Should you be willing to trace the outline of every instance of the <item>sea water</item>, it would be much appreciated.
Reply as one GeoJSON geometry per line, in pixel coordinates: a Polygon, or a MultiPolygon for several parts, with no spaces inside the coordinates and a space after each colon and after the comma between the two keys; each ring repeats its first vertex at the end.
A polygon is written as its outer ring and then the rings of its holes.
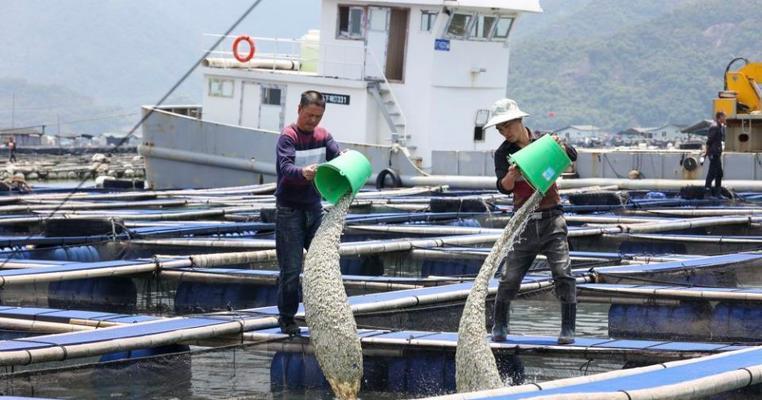
{"type": "MultiPolygon", "coordinates": [[[[80,359],[67,362],[68,366],[60,369],[61,363],[10,368],[0,368],[0,390],[4,395],[29,396],[68,399],[286,399],[294,400],[335,399],[331,390],[273,390],[270,383],[270,367],[275,351],[268,349],[266,345],[242,345],[223,349],[205,350],[194,348],[191,354],[134,361],[113,362],[106,366],[97,364],[97,359],[80,359]]],[[[583,359],[563,359],[539,356],[521,356],[524,363],[526,382],[542,381],[620,369],[624,362],[601,360],[589,362],[583,359]]],[[[511,333],[519,335],[556,335],[560,324],[559,308],[557,300],[540,301],[512,301],[511,333]]],[[[608,305],[583,303],[578,307],[577,334],[583,336],[606,337],[608,305]]],[[[404,393],[375,392],[361,391],[359,395],[363,400],[407,399],[415,396],[404,393]]],[[[462,306],[448,311],[451,320],[458,320],[462,306]]],[[[431,325],[428,329],[438,331],[443,328],[431,325]]],[[[404,329],[408,327],[394,325],[387,328],[404,329]]]]}

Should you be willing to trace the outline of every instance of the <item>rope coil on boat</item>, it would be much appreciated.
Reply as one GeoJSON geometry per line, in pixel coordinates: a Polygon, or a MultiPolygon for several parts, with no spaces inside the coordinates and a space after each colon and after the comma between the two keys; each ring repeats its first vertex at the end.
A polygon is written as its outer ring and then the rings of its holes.
{"type": "Polygon", "coordinates": [[[248,62],[254,57],[256,49],[254,41],[250,36],[246,35],[239,35],[234,41],[232,46],[233,54],[236,60],[242,63],[248,62]],[[243,41],[247,42],[249,46],[249,52],[244,56],[240,55],[238,50],[239,44],[243,41]]]}

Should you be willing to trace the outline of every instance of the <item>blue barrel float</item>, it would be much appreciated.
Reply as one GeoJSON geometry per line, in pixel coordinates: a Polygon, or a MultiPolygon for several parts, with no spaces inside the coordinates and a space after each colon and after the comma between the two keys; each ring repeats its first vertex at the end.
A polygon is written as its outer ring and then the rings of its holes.
{"type": "MultiPolygon", "coordinates": [[[[385,392],[404,393],[409,396],[431,396],[455,392],[455,371],[454,352],[442,351],[408,350],[401,356],[363,356],[364,373],[361,392],[385,392]]],[[[313,354],[297,352],[277,352],[271,362],[270,378],[272,392],[291,391],[320,390],[330,392],[330,388],[313,354]]],[[[516,384],[523,383],[524,371],[523,364],[518,357],[512,354],[503,355],[495,354],[501,374],[516,384]]]]}
{"type": "Polygon", "coordinates": [[[752,341],[757,342],[762,340],[762,307],[759,303],[733,302],[719,302],[714,307],[711,324],[712,336],[713,340],[729,341],[752,341]]]}
{"type": "Polygon", "coordinates": [[[236,283],[213,283],[189,281],[184,281],[179,283],[175,292],[174,309],[177,314],[198,313],[224,310],[271,306],[277,304],[277,285],[271,285],[236,283]]]}
{"type": "MultiPolygon", "coordinates": [[[[447,352],[436,352],[414,351],[405,353],[404,357],[364,356],[363,361],[364,376],[361,391],[375,391],[404,393],[412,395],[431,395],[454,392],[455,388],[454,354],[447,352]]],[[[277,352],[273,358],[271,365],[271,391],[276,392],[285,390],[294,391],[322,389],[330,392],[330,388],[313,354],[290,352],[277,352]]]]}
{"type": "Polygon", "coordinates": [[[48,286],[48,304],[51,308],[74,309],[129,313],[135,312],[137,305],[137,289],[133,280],[128,277],[109,277],[107,278],[92,278],[50,282],[48,286]]]}
{"type": "Polygon", "coordinates": [[[712,316],[712,307],[708,301],[685,301],[676,306],[666,305],[618,304],[611,304],[609,311],[609,336],[618,338],[674,339],[678,338],[689,339],[705,339],[710,337],[711,333],[710,328],[712,316]]]}
{"type": "Polygon", "coordinates": [[[609,310],[609,336],[617,338],[681,339],[690,340],[697,340],[757,342],[762,340],[762,307],[759,303],[723,301],[713,306],[709,301],[683,301],[678,306],[627,304],[612,304],[609,310]]]}

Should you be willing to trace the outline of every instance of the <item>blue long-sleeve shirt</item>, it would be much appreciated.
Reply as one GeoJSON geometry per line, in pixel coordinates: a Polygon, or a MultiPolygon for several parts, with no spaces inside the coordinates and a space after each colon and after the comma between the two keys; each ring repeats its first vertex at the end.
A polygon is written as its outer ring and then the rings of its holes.
{"type": "Polygon", "coordinates": [[[339,155],[340,149],[328,131],[321,127],[317,127],[313,132],[303,132],[294,123],[284,128],[278,139],[276,150],[277,187],[275,193],[277,204],[281,206],[305,210],[321,208],[320,195],[312,182],[305,179],[302,173],[302,168],[311,164],[317,164],[329,161],[339,155]]]}

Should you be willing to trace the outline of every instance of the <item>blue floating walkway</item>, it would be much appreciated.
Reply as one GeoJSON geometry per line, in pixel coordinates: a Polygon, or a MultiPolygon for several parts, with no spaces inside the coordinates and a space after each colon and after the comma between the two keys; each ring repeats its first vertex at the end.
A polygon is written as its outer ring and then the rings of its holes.
{"type": "Polygon", "coordinates": [[[0,318],[14,318],[38,321],[61,323],[70,323],[74,321],[91,321],[95,325],[100,322],[104,322],[122,324],[137,323],[158,320],[162,318],[152,316],[120,314],[94,311],[63,310],[57,309],[20,307],[0,306],[0,318]]]}
{"type": "Polygon", "coordinates": [[[675,398],[679,395],[701,398],[714,394],[730,391],[760,382],[760,369],[762,369],[762,348],[754,347],[727,353],[627,370],[605,373],[586,377],[532,384],[494,390],[481,394],[477,392],[437,397],[442,400],[471,399],[512,400],[538,398],[549,399],[580,398],[601,399],[636,399],[675,398]]]}
{"type": "Polygon", "coordinates": [[[714,301],[727,300],[741,301],[748,302],[752,301],[757,302],[762,301],[762,288],[728,288],[706,287],[695,287],[660,285],[611,284],[586,283],[577,285],[578,289],[599,294],[604,293],[608,295],[620,294],[631,296],[659,298],[672,298],[698,300],[697,299],[714,301]]]}
{"type": "Polygon", "coordinates": [[[762,260],[762,254],[744,253],[696,258],[678,261],[622,266],[600,267],[592,269],[597,273],[614,274],[622,274],[645,273],[662,272],[703,268],[707,268],[720,267],[762,260]]]}
{"type": "MultiPolygon", "coordinates": [[[[678,353],[685,353],[689,355],[722,353],[744,349],[749,347],[729,344],[716,343],[636,340],[584,337],[577,337],[574,344],[558,345],[556,336],[509,335],[506,342],[488,342],[493,351],[528,352],[541,350],[544,355],[553,352],[568,355],[589,358],[609,357],[614,354],[625,356],[629,353],[647,354],[656,358],[663,357],[674,359],[678,353]]],[[[458,336],[456,332],[399,331],[359,329],[358,334],[364,346],[402,347],[415,347],[421,349],[436,350],[449,349],[453,352],[457,345],[458,336]]],[[[279,328],[269,328],[243,334],[246,339],[254,341],[275,341],[289,337],[281,333],[279,328]]],[[[308,328],[302,328],[301,338],[307,340],[310,336],[308,328]]]]}

